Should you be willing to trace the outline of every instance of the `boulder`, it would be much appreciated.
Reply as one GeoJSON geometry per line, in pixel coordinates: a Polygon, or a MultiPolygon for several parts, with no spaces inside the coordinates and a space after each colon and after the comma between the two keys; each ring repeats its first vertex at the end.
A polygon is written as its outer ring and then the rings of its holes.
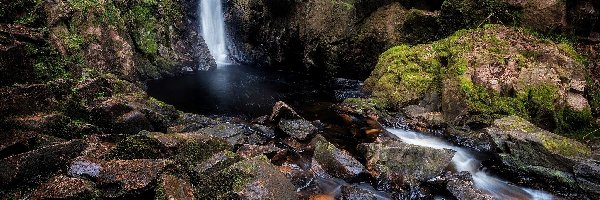
{"type": "Polygon", "coordinates": [[[306,140],[306,139],[317,131],[317,127],[313,125],[310,121],[303,119],[296,119],[294,120],[280,120],[278,126],[283,132],[292,137],[299,140],[306,140]]]}
{"type": "Polygon", "coordinates": [[[345,150],[340,149],[336,147],[332,144],[327,141],[323,136],[317,135],[311,143],[314,144],[314,158],[323,168],[327,173],[335,177],[340,178],[347,180],[355,180],[365,171],[365,167],[355,158],[351,154],[345,150]]]}
{"type": "Polygon", "coordinates": [[[101,196],[107,198],[116,198],[125,195],[129,195],[137,193],[141,193],[150,188],[152,183],[156,183],[156,180],[165,167],[173,162],[169,160],[136,159],[138,160],[114,160],[108,161],[102,164],[102,168],[99,173],[97,179],[97,183],[101,191],[101,196]]]}
{"type": "Polygon", "coordinates": [[[368,171],[373,177],[377,179],[380,185],[385,187],[390,186],[396,190],[401,190],[408,186],[418,186],[421,182],[442,174],[450,163],[454,155],[454,151],[447,149],[436,149],[408,144],[398,141],[392,140],[385,143],[365,143],[359,145],[359,149],[366,160],[366,166],[368,171]]]}
{"type": "Polygon", "coordinates": [[[185,180],[169,174],[163,174],[160,178],[157,189],[156,195],[156,199],[164,199],[169,200],[173,199],[178,200],[195,200],[194,193],[194,188],[189,182],[185,180]]]}
{"type": "Polygon", "coordinates": [[[250,143],[255,144],[259,143],[263,143],[266,139],[260,135],[258,131],[254,130],[249,126],[244,124],[222,123],[217,123],[219,124],[212,125],[202,129],[198,130],[198,134],[199,133],[216,137],[221,138],[227,141],[233,145],[238,145],[250,143]]]}
{"type": "Polygon", "coordinates": [[[575,177],[579,185],[579,187],[583,189],[587,194],[588,198],[593,199],[600,198],[600,162],[596,160],[580,160],[574,167],[574,171],[575,177]]]}
{"type": "Polygon", "coordinates": [[[93,183],[85,179],[68,177],[63,175],[59,175],[49,179],[48,182],[44,183],[36,188],[31,194],[30,199],[36,200],[41,199],[94,199],[99,195],[93,183]]]}
{"type": "Polygon", "coordinates": [[[458,174],[454,174],[447,178],[447,183],[446,188],[456,199],[461,200],[479,199],[482,200],[490,200],[494,199],[493,197],[476,188],[473,182],[472,175],[467,172],[459,172],[458,174]]]}
{"type": "Polygon", "coordinates": [[[492,126],[485,129],[485,132],[490,135],[495,144],[497,155],[510,174],[518,174],[522,177],[533,177],[532,184],[542,187],[550,187],[560,191],[577,191],[577,183],[571,169],[575,164],[572,159],[585,158],[591,155],[591,150],[585,145],[574,140],[554,134],[537,127],[524,119],[516,116],[510,116],[501,119],[495,120],[492,126]],[[537,182],[534,180],[545,180],[542,182],[537,182]]]}
{"type": "Polygon", "coordinates": [[[270,163],[266,157],[262,156],[258,156],[247,160],[240,161],[222,170],[216,171],[210,175],[204,177],[197,182],[199,190],[198,194],[200,198],[225,199],[297,199],[296,193],[296,189],[289,179],[288,179],[270,163]]]}
{"type": "Polygon", "coordinates": [[[272,112],[269,118],[269,120],[273,122],[277,122],[281,119],[302,119],[302,117],[297,114],[292,107],[288,105],[285,102],[281,101],[277,101],[272,110],[272,112]]]}
{"type": "Polygon", "coordinates": [[[586,71],[582,61],[571,45],[564,43],[546,42],[521,29],[511,28],[499,25],[487,25],[481,28],[456,32],[448,38],[430,44],[411,46],[402,45],[392,48],[382,54],[376,68],[365,82],[365,88],[373,93],[374,98],[378,99],[388,106],[399,110],[409,105],[424,101],[428,97],[439,96],[432,104],[441,105],[441,111],[446,121],[456,125],[468,125],[475,129],[491,124],[494,119],[513,114],[527,117],[543,128],[563,132],[575,131],[589,126],[592,117],[590,105],[584,97],[586,71]]]}
{"type": "Polygon", "coordinates": [[[168,134],[145,132],[141,132],[140,134],[131,136],[120,142],[116,146],[109,154],[108,157],[116,159],[165,159],[169,158],[174,160],[188,169],[192,168],[198,163],[213,156],[213,154],[226,150],[231,150],[232,146],[226,141],[220,138],[199,133],[180,133],[168,134]]]}
{"type": "Polygon", "coordinates": [[[380,199],[374,192],[369,190],[352,185],[346,185],[341,187],[341,190],[339,199],[344,200],[354,200],[358,199],[365,200],[376,200],[380,199]]]}
{"type": "Polygon", "coordinates": [[[71,160],[78,156],[86,148],[86,144],[80,140],[73,140],[67,142],[56,144],[20,154],[15,155],[5,158],[0,161],[0,169],[3,173],[0,174],[0,186],[4,186],[15,183],[28,182],[34,182],[41,178],[47,177],[51,174],[59,170],[66,170],[65,168],[71,160]]]}

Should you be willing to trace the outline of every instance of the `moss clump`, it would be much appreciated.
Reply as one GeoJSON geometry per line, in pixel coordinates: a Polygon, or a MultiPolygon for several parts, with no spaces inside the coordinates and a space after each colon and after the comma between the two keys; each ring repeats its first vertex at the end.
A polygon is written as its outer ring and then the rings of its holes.
{"type": "Polygon", "coordinates": [[[129,12],[127,18],[130,19],[131,23],[135,29],[133,30],[135,42],[142,52],[148,54],[156,54],[158,50],[158,46],[156,32],[156,28],[157,20],[154,16],[150,6],[142,5],[135,5],[129,12]]]}
{"type": "Polygon", "coordinates": [[[119,142],[116,146],[107,156],[108,158],[113,159],[155,159],[164,158],[167,153],[167,149],[157,140],[149,135],[147,134],[154,134],[146,132],[141,134],[128,137],[124,140],[119,142]]]}
{"type": "Polygon", "coordinates": [[[406,45],[402,45],[390,49],[382,54],[379,59],[376,69],[372,73],[371,77],[366,82],[366,87],[371,89],[374,95],[387,104],[399,107],[408,103],[419,99],[424,92],[431,91],[436,91],[438,88],[434,81],[438,79],[439,71],[441,66],[440,62],[436,58],[436,54],[431,51],[431,47],[423,45],[412,47],[406,45]]]}
{"type": "Polygon", "coordinates": [[[447,38],[428,45],[407,46],[403,45],[392,48],[382,54],[375,69],[365,83],[366,89],[371,90],[374,98],[379,100],[389,107],[399,109],[410,104],[415,104],[431,93],[442,94],[442,109],[445,115],[451,117],[461,117],[456,123],[481,122],[490,124],[492,120],[509,115],[518,115],[534,122],[544,128],[562,133],[568,133],[589,126],[591,118],[589,109],[578,111],[568,109],[561,92],[570,86],[555,81],[544,76],[540,76],[538,72],[554,74],[558,76],[576,80],[585,75],[580,57],[567,43],[555,43],[535,38],[522,29],[514,29],[496,25],[485,25],[483,28],[459,31],[447,38]]]}

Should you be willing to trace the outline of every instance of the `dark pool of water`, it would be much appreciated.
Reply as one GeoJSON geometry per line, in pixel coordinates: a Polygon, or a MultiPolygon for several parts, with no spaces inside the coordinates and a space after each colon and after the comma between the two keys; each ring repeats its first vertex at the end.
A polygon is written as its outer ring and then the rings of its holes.
{"type": "Polygon", "coordinates": [[[362,85],[360,81],[336,78],[326,78],[286,72],[262,70],[252,67],[237,65],[229,65],[225,66],[219,66],[216,70],[199,72],[195,74],[150,81],[146,84],[149,95],[174,106],[178,109],[187,112],[208,115],[221,115],[254,117],[269,114],[275,102],[283,101],[299,109],[299,113],[305,108],[324,102],[336,102],[349,97],[356,97],[362,95],[359,91],[362,85]]]}

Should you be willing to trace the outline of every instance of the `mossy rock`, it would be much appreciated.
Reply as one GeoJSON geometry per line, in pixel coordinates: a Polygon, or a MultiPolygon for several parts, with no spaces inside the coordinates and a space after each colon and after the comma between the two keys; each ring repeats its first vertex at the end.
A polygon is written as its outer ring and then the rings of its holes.
{"type": "Polygon", "coordinates": [[[107,156],[112,159],[150,159],[169,158],[173,159],[179,164],[190,171],[197,163],[210,158],[214,154],[224,150],[232,150],[233,147],[226,141],[222,139],[206,135],[193,133],[176,133],[172,134],[154,133],[144,131],[137,135],[131,136],[118,143],[114,149],[107,156]]]}
{"type": "Polygon", "coordinates": [[[381,55],[377,66],[365,83],[365,87],[372,92],[374,97],[382,101],[388,106],[398,109],[408,105],[419,103],[427,96],[433,94],[441,94],[442,111],[447,119],[456,124],[482,123],[489,124],[495,119],[509,115],[518,115],[531,120],[544,128],[562,133],[568,133],[574,130],[589,127],[591,118],[590,107],[584,97],[586,72],[582,59],[568,42],[557,43],[547,40],[537,38],[528,31],[496,25],[485,25],[483,28],[459,31],[447,38],[427,45],[408,46],[404,45],[392,48],[381,55]]]}
{"type": "Polygon", "coordinates": [[[274,167],[265,156],[260,156],[241,161],[211,175],[197,181],[198,194],[198,198],[203,199],[297,199],[295,187],[285,175],[274,167]]]}

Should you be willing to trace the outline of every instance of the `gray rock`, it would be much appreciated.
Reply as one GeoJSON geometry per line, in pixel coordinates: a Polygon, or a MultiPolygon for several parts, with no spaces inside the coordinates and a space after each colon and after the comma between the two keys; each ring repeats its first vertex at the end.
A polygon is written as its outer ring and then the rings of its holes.
{"type": "Polygon", "coordinates": [[[326,139],[319,135],[317,135],[312,142],[315,147],[314,154],[314,158],[322,167],[327,173],[335,177],[340,178],[347,180],[353,180],[357,178],[361,173],[365,172],[365,167],[347,151],[339,149],[332,144],[327,141],[326,139]]]}
{"type": "Polygon", "coordinates": [[[366,165],[369,173],[379,181],[382,186],[390,186],[395,189],[401,189],[406,186],[414,186],[419,184],[424,181],[439,175],[445,170],[450,163],[454,155],[454,151],[446,149],[436,149],[407,144],[399,141],[389,141],[383,144],[379,143],[368,143],[360,144],[359,148],[366,160],[366,165]]]}
{"type": "Polygon", "coordinates": [[[575,177],[580,187],[581,188],[586,191],[589,196],[589,198],[594,199],[600,199],[600,161],[594,160],[581,160],[575,165],[574,169],[575,177]]]}
{"type": "Polygon", "coordinates": [[[317,127],[314,126],[310,121],[303,119],[286,120],[284,119],[285,120],[280,120],[279,125],[278,123],[280,129],[287,134],[292,137],[299,140],[304,140],[306,139],[317,131],[317,127]]]}
{"type": "Polygon", "coordinates": [[[489,195],[474,187],[474,185],[471,174],[467,172],[459,172],[461,173],[452,175],[448,178],[448,182],[445,188],[453,194],[456,199],[461,200],[469,200],[473,199],[486,200],[491,200],[494,198],[489,195]]]}

